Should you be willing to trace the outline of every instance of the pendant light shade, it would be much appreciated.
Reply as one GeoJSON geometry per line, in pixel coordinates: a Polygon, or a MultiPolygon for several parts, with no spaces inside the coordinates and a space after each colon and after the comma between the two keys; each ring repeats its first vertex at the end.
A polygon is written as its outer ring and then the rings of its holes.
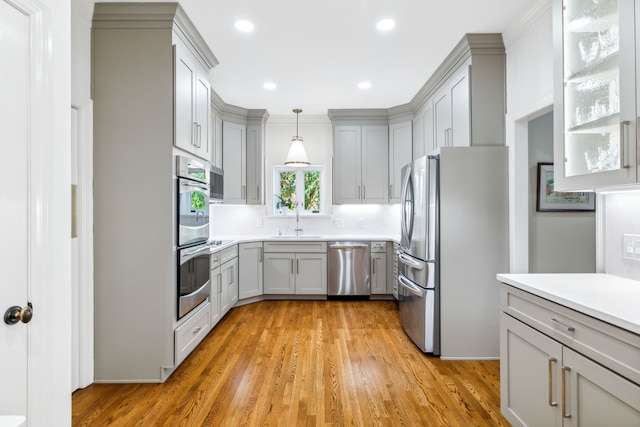
{"type": "Polygon", "coordinates": [[[294,109],[293,112],[296,113],[296,136],[292,137],[292,141],[286,160],[284,164],[288,166],[298,167],[302,167],[310,165],[303,143],[303,138],[298,135],[298,114],[303,111],[300,109],[294,109]]]}

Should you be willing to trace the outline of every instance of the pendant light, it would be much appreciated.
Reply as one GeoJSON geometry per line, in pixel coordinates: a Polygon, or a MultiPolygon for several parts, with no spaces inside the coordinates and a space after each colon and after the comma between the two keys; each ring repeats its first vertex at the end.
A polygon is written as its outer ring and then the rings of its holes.
{"type": "Polygon", "coordinates": [[[298,135],[298,114],[303,111],[300,109],[293,109],[293,112],[296,113],[296,136],[292,137],[292,141],[286,160],[284,164],[288,166],[298,167],[302,167],[310,165],[310,163],[308,160],[306,152],[303,145],[303,138],[298,135]]]}

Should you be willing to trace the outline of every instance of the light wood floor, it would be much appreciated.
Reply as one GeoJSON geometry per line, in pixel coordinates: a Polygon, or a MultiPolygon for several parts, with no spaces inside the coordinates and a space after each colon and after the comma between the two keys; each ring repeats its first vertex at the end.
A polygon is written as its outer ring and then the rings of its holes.
{"type": "Polygon", "coordinates": [[[406,337],[399,323],[397,305],[394,301],[265,301],[233,309],[164,384],[95,384],[73,394],[73,426],[84,426],[373,426],[509,426],[499,411],[499,361],[445,361],[425,355],[406,337]]]}

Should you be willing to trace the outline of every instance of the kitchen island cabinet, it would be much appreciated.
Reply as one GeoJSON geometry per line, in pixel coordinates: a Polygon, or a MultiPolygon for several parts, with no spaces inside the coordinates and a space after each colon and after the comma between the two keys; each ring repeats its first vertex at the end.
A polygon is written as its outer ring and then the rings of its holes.
{"type": "Polygon", "coordinates": [[[575,426],[599,426],[603,425],[632,426],[640,425],[640,323],[615,308],[624,306],[639,290],[633,281],[599,275],[498,275],[499,280],[504,282],[501,289],[500,337],[501,341],[501,403],[503,415],[515,426],[536,425],[575,426]],[[609,293],[621,301],[604,301],[607,297],[594,298],[594,276],[602,278],[599,286],[608,287],[609,293]],[[578,303],[572,309],[557,302],[568,301],[572,305],[570,288],[576,288],[576,284],[584,289],[575,292],[578,303]],[[580,308],[581,301],[592,300],[596,303],[589,303],[580,308]]]}

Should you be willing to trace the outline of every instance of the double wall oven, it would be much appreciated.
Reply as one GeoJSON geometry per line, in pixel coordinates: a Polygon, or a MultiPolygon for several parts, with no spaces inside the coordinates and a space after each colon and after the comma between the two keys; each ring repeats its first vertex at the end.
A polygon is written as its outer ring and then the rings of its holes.
{"type": "Polygon", "coordinates": [[[177,198],[177,237],[178,265],[177,290],[178,298],[177,317],[181,318],[202,302],[206,300],[210,293],[210,262],[209,227],[210,173],[210,166],[204,162],[184,156],[176,156],[177,198]]]}

